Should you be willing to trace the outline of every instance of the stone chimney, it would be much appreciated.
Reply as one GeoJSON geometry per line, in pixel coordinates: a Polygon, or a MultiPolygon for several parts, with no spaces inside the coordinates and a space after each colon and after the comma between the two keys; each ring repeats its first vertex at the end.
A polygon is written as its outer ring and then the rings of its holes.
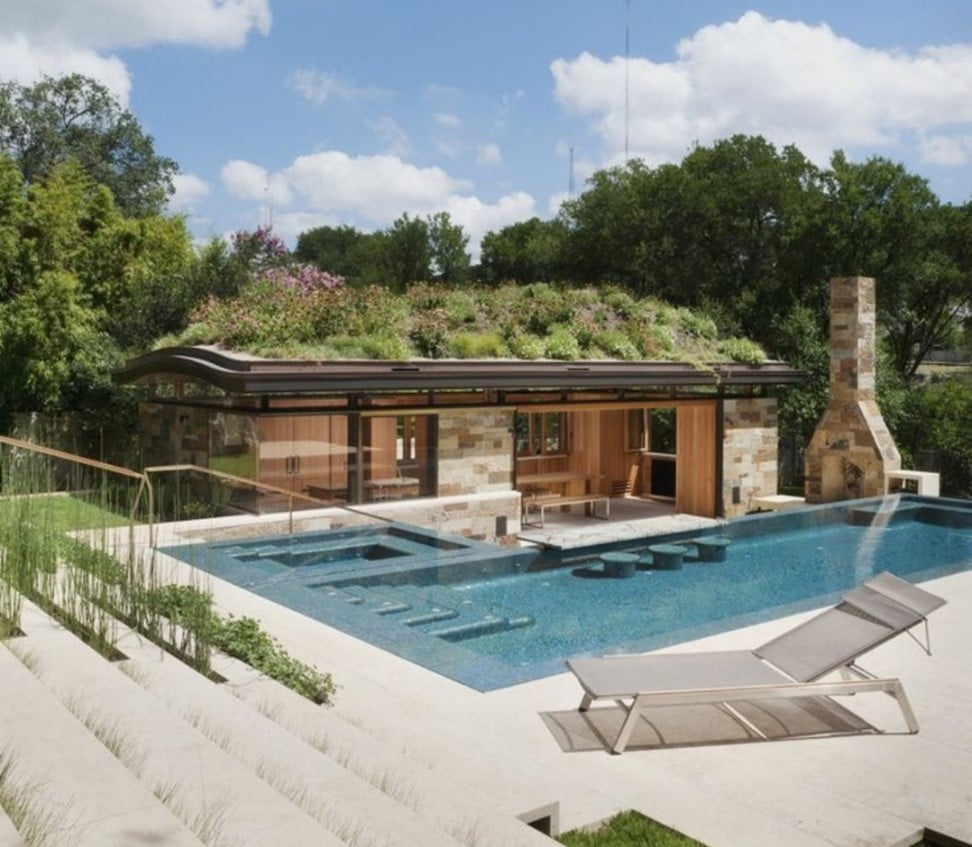
{"type": "Polygon", "coordinates": [[[805,462],[805,495],[808,503],[823,503],[885,494],[887,472],[901,469],[900,456],[876,402],[875,379],[876,326],[875,283],[871,277],[831,278],[830,285],[830,400],[806,451],[805,462]]]}

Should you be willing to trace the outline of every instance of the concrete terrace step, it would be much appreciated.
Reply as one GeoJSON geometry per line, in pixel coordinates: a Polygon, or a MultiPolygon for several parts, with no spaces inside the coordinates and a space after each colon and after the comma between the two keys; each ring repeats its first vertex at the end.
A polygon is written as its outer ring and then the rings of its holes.
{"type": "MultiPolygon", "coordinates": [[[[411,783],[387,787],[382,791],[270,719],[248,704],[137,636],[129,635],[118,645],[129,657],[127,664],[140,684],[178,713],[219,738],[222,747],[253,772],[266,775],[269,782],[300,797],[302,806],[336,834],[358,833],[365,843],[428,845],[432,847],[459,847],[460,842],[421,818],[408,806],[411,783]]],[[[374,783],[382,784],[377,771],[374,783]]]]}
{"type": "MultiPolygon", "coordinates": [[[[0,646],[0,715],[0,749],[12,754],[15,768],[15,783],[31,786],[30,795],[37,811],[44,815],[53,833],[68,836],[72,847],[129,847],[134,843],[155,843],[175,847],[201,847],[201,842],[30,672],[5,646],[0,646]]],[[[45,668],[46,652],[30,644],[31,638],[23,638],[13,647],[45,668]]],[[[0,845],[20,844],[19,835],[10,836],[12,824],[6,817],[0,823],[0,845]]]]}
{"type": "Polygon", "coordinates": [[[57,697],[108,726],[132,748],[130,755],[138,758],[138,778],[149,788],[166,796],[181,809],[180,817],[202,832],[216,833],[218,842],[229,844],[267,844],[276,843],[338,847],[345,843],[282,796],[148,692],[28,602],[24,603],[22,621],[28,649],[36,657],[40,681],[57,697]]]}
{"type": "MultiPolygon", "coordinates": [[[[526,784],[495,780],[462,745],[453,747],[442,738],[419,747],[412,744],[408,726],[392,738],[368,732],[366,726],[372,715],[358,717],[352,712],[343,716],[334,709],[321,708],[230,657],[219,656],[214,668],[228,680],[227,685],[241,699],[268,715],[294,735],[327,749],[327,754],[362,775],[380,775],[391,783],[412,786],[414,810],[466,844],[512,847],[551,847],[555,842],[517,818],[523,814],[524,820],[542,816],[529,814],[543,806],[542,813],[556,814],[542,782],[531,782],[532,790],[524,790],[526,784]],[[477,799],[483,796],[491,797],[487,807],[477,799]],[[546,799],[541,803],[533,803],[533,798],[542,794],[546,799]]],[[[380,699],[384,714],[395,713],[398,701],[389,701],[386,691],[380,699]]],[[[341,701],[343,687],[336,697],[341,701]]]]}

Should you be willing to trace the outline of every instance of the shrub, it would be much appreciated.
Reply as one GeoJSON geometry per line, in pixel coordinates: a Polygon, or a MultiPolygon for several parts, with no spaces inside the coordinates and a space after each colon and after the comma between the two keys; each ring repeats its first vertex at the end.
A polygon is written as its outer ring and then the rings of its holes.
{"type": "Polygon", "coordinates": [[[423,313],[416,317],[409,332],[409,337],[420,355],[427,358],[438,358],[445,354],[445,345],[448,327],[448,316],[442,308],[436,308],[423,313]]]}
{"type": "Polygon", "coordinates": [[[731,361],[745,363],[753,365],[760,364],[767,360],[766,354],[759,345],[747,339],[736,338],[725,340],[719,343],[718,350],[720,354],[731,361]]]}
{"type": "Polygon", "coordinates": [[[534,335],[522,333],[510,336],[507,340],[507,345],[513,355],[517,358],[527,360],[533,360],[543,357],[545,350],[545,345],[543,340],[534,335]]]}
{"type": "Polygon", "coordinates": [[[247,617],[219,620],[215,631],[214,644],[225,653],[241,660],[317,704],[329,704],[337,689],[330,674],[322,673],[315,668],[292,657],[282,649],[276,640],[261,629],[257,620],[247,617]]]}
{"type": "Polygon", "coordinates": [[[508,356],[509,352],[506,347],[500,334],[494,331],[480,333],[466,332],[456,333],[448,338],[446,345],[448,355],[458,358],[478,359],[485,358],[499,358],[508,356]]]}
{"type": "Polygon", "coordinates": [[[575,360],[580,358],[581,349],[577,340],[567,327],[560,325],[554,325],[547,336],[544,347],[546,356],[553,359],[564,360],[575,360]]]}
{"type": "Polygon", "coordinates": [[[637,347],[627,335],[622,330],[608,330],[599,333],[595,336],[594,343],[610,357],[626,360],[637,360],[640,356],[640,352],[637,347]]]}

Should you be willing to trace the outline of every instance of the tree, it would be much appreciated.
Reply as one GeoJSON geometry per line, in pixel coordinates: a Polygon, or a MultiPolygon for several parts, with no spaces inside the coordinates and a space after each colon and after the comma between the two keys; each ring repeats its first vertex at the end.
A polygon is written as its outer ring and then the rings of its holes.
{"type": "Polygon", "coordinates": [[[779,151],[762,137],[737,136],[692,150],[679,165],[664,165],[653,170],[638,160],[595,174],[583,195],[563,205],[562,217],[567,229],[566,261],[576,279],[614,283],[691,308],[703,307],[719,316],[724,329],[744,333],[759,341],[766,341],[766,313],[785,313],[800,303],[821,302],[820,215],[812,213],[822,207],[824,186],[818,170],[792,145],[779,151]]]}
{"type": "Polygon", "coordinates": [[[470,238],[464,234],[462,227],[453,223],[448,212],[440,212],[428,217],[427,222],[428,228],[429,250],[433,275],[437,280],[449,283],[462,283],[469,277],[470,257],[466,249],[470,238]]]}
{"type": "Polygon", "coordinates": [[[127,216],[158,214],[173,191],[172,177],[179,171],[174,161],[155,152],[153,138],[144,133],[132,113],[122,108],[117,100],[104,86],[79,73],[59,78],[46,77],[35,85],[23,86],[13,82],[0,84],[0,150],[13,156],[28,184],[37,182],[50,173],[54,166],[69,159],[77,160],[91,179],[109,189],[117,206],[127,216]]]}
{"type": "Polygon", "coordinates": [[[829,275],[864,275],[876,278],[878,316],[895,370],[904,379],[912,378],[924,357],[934,348],[950,345],[972,300],[972,207],[942,206],[923,178],[908,173],[903,166],[875,156],[861,164],[850,163],[840,151],[833,156],[828,211],[833,230],[828,258],[829,275]]]}
{"type": "Polygon", "coordinates": [[[321,270],[339,274],[346,277],[355,277],[360,270],[355,261],[356,250],[368,236],[350,225],[336,226],[321,226],[301,233],[298,237],[294,255],[300,261],[312,263],[321,270]]]}
{"type": "Polygon", "coordinates": [[[481,266],[483,275],[487,281],[496,283],[508,280],[523,284],[531,282],[554,280],[562,275],[562,254],[566,235],[564,223],[560,220],[545,221],[535,217],[525,221],[510,225],[496,232],[487,233],[482,242],[481,266]]]}
{"type": "Polygon", "coordinates": [[[565,243],[564,265],[569,271],[569,278],[574,281],[618,283],[636,290],[641,289],[635,256],[639,247],[650,235],[646,219],[645,186],[652,178],[652,171],[641,160],[631,160],[625,165],[596,172],[588,182],[589,187],[580,196],[564,203],[561,208],[560,216],[568,236],[565,243]]]}
{"type": "Polygon", "coordinates": [[[410,283],[428,280],[430,273],[430,257],[429,224],[421,218],[411,218],[406,212],[393,223],[392,227],[386,231],[387,239],[387,254],[391,276],[389,282],[399,291],[404,290],[410,283]]]}

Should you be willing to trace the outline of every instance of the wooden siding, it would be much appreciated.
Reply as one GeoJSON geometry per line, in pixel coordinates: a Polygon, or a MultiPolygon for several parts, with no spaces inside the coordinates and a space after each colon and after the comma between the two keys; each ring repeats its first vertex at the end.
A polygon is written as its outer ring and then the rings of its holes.
{"type": "Polygon", "coordinates": [[[706,517],[716,517],[716,403],[712,402],[706,405],[679,406],[677,412],[676,511],[706,517]]]}

